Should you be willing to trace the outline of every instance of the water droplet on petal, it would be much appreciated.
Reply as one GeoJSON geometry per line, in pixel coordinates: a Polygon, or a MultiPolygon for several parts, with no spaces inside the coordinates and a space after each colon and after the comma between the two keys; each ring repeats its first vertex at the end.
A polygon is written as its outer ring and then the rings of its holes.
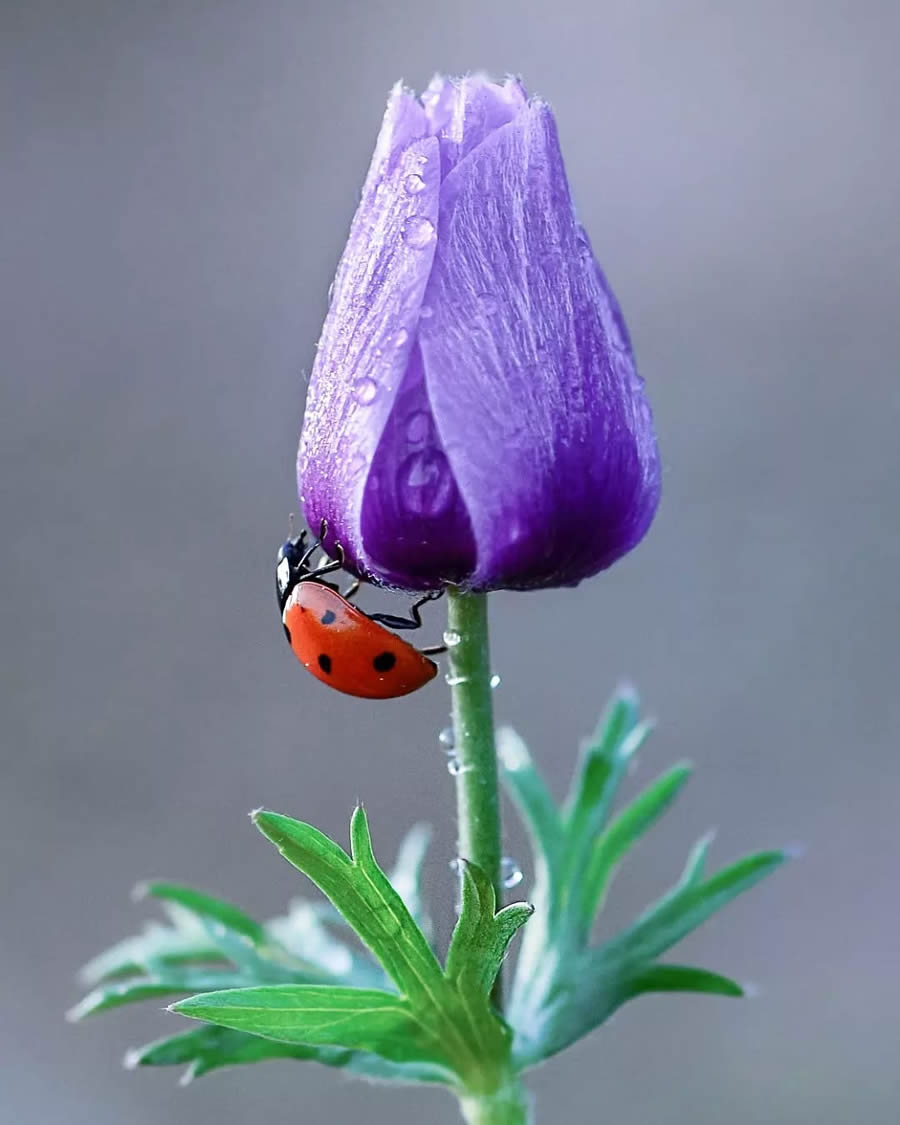
{"type": "Polygon", "coordinates": [[[413,445],[419,445],[426,441],[431,431],[431,416],[427,411],[419,410],[410,415],[406,421],[406,434],[408,442],[413,445]]]}
{"type": "Polygon", "coordinates": [[[419,175],[415,173],[410,173],[404,178],[403,185],[405,190],[408,194],[413,195],[420,193],[426,186],[423,178],[419,175]]]}
{"type": "Polygon", "coordinates": [[[423,304],[420,309],[419,315],[421,319],[430,319],[433,315],[433,310],[431,306],[423,304]]]}
{"type": "Polygon", "coordinates": [[[406,219],[402,228],[402,238],[411,249],[425,249],[435,237],[435,229],[433,224],[428,218],[418,215],[413,215],[406,219]]]}
{"type": "Polygon", "coordinates": [[[499,686],[501,682],[501,678],[499,674],[494,673],[490,678],[489,685],[491,689],[495,689],[499,686]]]}
{"type": "Polygon", "coordinates": [[[460,645],[462,639],[460,633],[450,630],[448,630],[443,633],[443,641],[449,649],[460,645]]]}
{"type": "Polygon", "coordinates": [[[446,457],[440,450],[428,450],[410,454],[402,463],[398,472],[398,487],[401,503],[410,515],[435,517],[444,513],[451,505],[454,495],[454,480],[446,457]]]}
{"type": "Polygon", "coordinates": [[[398,348],[403,347],[407,342],[409,338],[409,332],[404,328],[400,328],[397,332],[394,338],[394,345],[398,348]]]}
{"type": "Polygon", "coordinates": [[[453,750],[455,746],[455,736],[453,728],[449,726],[442,729],[438,735],[438,739],[440,743],[448,752],[453,750]]]}
{"type": "Polygon", "coordinates": [[[367,405],[373,402],[377,395],[378,391],[378,386],[373,378],[366,376],[362,376],[355,381],[354,388],[354,396],[357,402],[363,405],[367,405]]]}
{"type": "Polygon", "coordinates": [[[521,883],[524,877],[521,869],[512,857],[504,856],[501,861],[500,876],[503,887],[507,889],[512,889],[521,883]]]}

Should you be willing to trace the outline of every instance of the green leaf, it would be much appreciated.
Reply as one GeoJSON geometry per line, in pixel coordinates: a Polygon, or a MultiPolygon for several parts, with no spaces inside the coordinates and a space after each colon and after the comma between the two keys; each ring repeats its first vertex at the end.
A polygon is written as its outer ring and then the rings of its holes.
{"type": "Polygon", "coordinates": [[[741,986],[731,979],[706,970],[687,966],[645,963],[629,971],[608,962],[602,956],[602,951],[590,951],[576,960],[553,1004],[540,1013],[529,1034],[519,1034],[514,1053],[518,1064],[524,1068],[558,1053],[585,1036],[608,1019],[624,1003],[642,994],[654,992],[688,992],[740,997],[745,994],[741,986]]]}
{"type": "Polygon", "coordinates": [[[446,1072],[441,1068],[426,1063],[408,1064],[393,1063],[370,1053],[328,1046],[285,1043],[215,1025],[210,1025],[159,1040],[128,1052],[125,1057],[126,1067],[182,1065],[187,1067],[182,1079],[182,1084],[223,1067],[279,1059],[311,1060],[331,1067],[346,1069],[364,1077],[399,1082],[446,1082],[446,1072]]]}
{"type": "Polygon", "coordinates": [[[660,955],[706,921],[710,916],[740,894],[749,889],[784,862],[787,856],[782,851],[767,851],[745,857],[722,869],[705,881],[698,881],[695,855],[676,887],[640,916],[633,926],[598,951],[603,957],[632,962],[651,959],[660,955]]]}
{"type": "Polygon", "coordinates": [[[462,860],[462,902],[460,914],[452,936],[446,962],[446,973],[449,978],[458,982],[466,981],[468,986],[487,997],[490,993],[512,937],[535,911],[530,904],[522,902],[508,905],[495,914],[496,898],[491,881],[477,865],[462,860]]]}
{"type": "Polygon", "coordinates": [[[401,842],[395,862],[389,877],[390,882],[402,900],[417,925],[427,937],[431,933],[432,924],[425,907],[421,883],[423,866],[431,839],[432,831],[429,825],[422,823],[417,823],[409,830],[401,842]]]}
{"type": "Polygon", "coordinates": [[[742,986],[728,977],[700,968],[671,964],[654,964],[637,972],[622,984],[622,1001],[645,993],[658,992],[686,992],[735,997],[743,997],[746,993],[742,986]]]}
{"type": "Polygon", "coordinates": [[[351,856],[312,826],[271,812],[255,813],[256,824],[290,862],[309,877],[322,890],[384,967],[424,1034],[442,1045],[442,1060],[466,1082],[488,1081],[485,1077],[506,1064],[511,1037],[480,990],[463,987],[459,981],[445,975],[432,950],[403,901],[375,861],[365,812],[360,806],[351,819],[351,856]]]}
{"type": "Polygon", "coordinates": [[[80,979],[87,985],[95,985],[108,980],[135,975],[159,967],[195,962],[220,962],[224,960],[220,951],[204,932],[188,933],[157,923],[150,923],[141,933],[122,940],[88,962],[79,972],[80,979]]]}
{"type": "Polygon", "coordinates": [[[670,805],[691,775],[691,767],[687,764],[678,764],[662,775],[634,799],[611,823],[595,842],[582,885],[578,890],[581,897],[581,923],[579,929],[585,941],[588,937],[597,912],[601,909],[608,887],[617,867],[629,849],[659,818],[670,805]]]}
{"type": "Polygon", "coordinates": [[[351,821],[352,858],[314,826],[272,812],[260,811],[254,814],[254,820],[260,830],[279,850],[286,859],[306,875],[321,889],[378,959],[401,992],[416,1004],[433,1004],[441,988],[443,976],[437,959],[403,902],[375,861],[364,810],[358,807],[351,821]]]}
{"type": "Polygon", "coordinates": [[[441,1041],[415,1017],[407,1000],[389,992],[336,986],[274,985],[209,993],[192,997],[173,1005],[170,1010],[194,1018],[288,1043],[334,1046],[371,1052],[389,1060],[399,1062],[423,1061],[452,1068],[443,1051],[441,1041]]]}
{"type": "Polygon", "coordinates": [[[592,817],[597,806],[608,801],[611,776],[623,742],[638,722],[639,699],[632,685],[626,684],[620,686],[608,705],[592,737],[585,743],[566,805],[565,819],[570,833],[575,836],[583,835],[586,824],[592,817]]]}
{"type": "Polygon", "coordinates": [[[232,904],[181,884],[167,881],[145,881],[135,888],[135,898],[153,897],[179,905],[202,918],[211,919],[248,939],[255,944],[265,944],[265,933],[261,925],[232,904]]]}
{"type": "Polygon", "coordinates": [[[564,843],[561,818],[553,799],[533,761],[525,743],[511,727],[502,727],[497,732],[497,752],[501,768],[501,779],[510,797],[516,806],[529,833],[537,868],[542,865],[548,873],[555,872],[559,865],[564,843]]]}
{"type": "MultiPolygon", "coordinates": [[[[332,933],[323,922],[323,911],[319,905],[302,900],[294,900],[285,916],[269,920],[266,924],[266,932],[292,955],[317,968],[337,982],[358,987],[384,987],[388,981],[382,969],[363,952],[352,949],[332,933]]],[[[337,915],[331,906],[327,904],[329,915],[337,915]]]]}
{"type": "Polygon", "coordinates": [[[629,849],[663,815],[687,780],[690,770],[684,763],[668,770],[610,820],[615,795],[631,760],[652,727],[638,719],[636,694],[624,688],[611,701],[594,737],[586,743],[564,809],[559,814],[520,740],[512,735],[506,755],[524,770],[525,786],[505,768],[504,781],[527,826],[535,852],[534,917],[523,936],[506,1014],[515,1032],[514,1056],[521,1067],[534,1064],[586,1034],[630,997],[646,991],[690,990],[739,995],[742,991],[732,980],[697,969],[656,964],[654,960],[735,897],[774,870],[785,858],[779,851],[749,856],[707,878],[704,871],[712,834],[703,838],[694,847],[678,882],[621,934],[597,949],[589,946],[594,919],[603,906],[611,881],[629,849]]]}
{"type": "Polygon", "coordinates": [[[227,971],[179,970],[173,969],[163,975],[147,976],[118,983],[104,985],[95,989],[67,1012],[67,1019],[75,1023],[89,1015],[146,999],[176,994],[181,994],[239,986],[247,982],[243,974],[227,971]]]}
{"type": "Polygon", "coordinates": [[[196,919],[222,955],[232,962],[252,978],[268,982],[316,983],[333,977],[320,966],[293,956],[260,924],[232,904],[184,885],[170,882],[155,881],[141,884],[136,889],[136,897],[156,897],[178,911],[186,911],[196,919]]]}

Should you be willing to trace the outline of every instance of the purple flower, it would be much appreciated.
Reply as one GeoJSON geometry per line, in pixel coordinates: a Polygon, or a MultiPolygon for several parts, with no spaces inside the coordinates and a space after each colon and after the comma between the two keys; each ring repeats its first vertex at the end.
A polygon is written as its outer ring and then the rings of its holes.
{"type": "Polygon", "coordinates": [[[610,565],[639,542],[650,525],[659,499],[660,475],[654,428],[622,314],[574,214],[552,111],[513,79],[499,85],[475,75],[459,80],[435,78],[421,100],[399,86],[393,91],[337,276],[312,375],[298,459],[299,494],[310,527],[329,521],[328,546],[339,540],[353,569],[374,581],[411,589],[428,589],[451,583],[477,590],[572,585],[610,565]]]}

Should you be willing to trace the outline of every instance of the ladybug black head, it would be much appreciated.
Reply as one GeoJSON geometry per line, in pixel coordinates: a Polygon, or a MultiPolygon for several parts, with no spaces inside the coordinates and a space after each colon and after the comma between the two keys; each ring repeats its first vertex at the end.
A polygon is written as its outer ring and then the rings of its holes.
{"type": "Polygon", "coordinates": [[[279,549],[276,558],[276,595],[280,609],[282,613],[290,595],[306,568],[303,561],[306,550],[306,532],[302,531],[299,535],[284,542],[279,549]]]}

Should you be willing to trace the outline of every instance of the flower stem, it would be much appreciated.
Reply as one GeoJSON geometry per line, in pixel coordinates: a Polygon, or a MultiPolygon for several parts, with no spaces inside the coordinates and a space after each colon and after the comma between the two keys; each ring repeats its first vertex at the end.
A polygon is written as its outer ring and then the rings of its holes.
{"type": "Polygon", "coordinates": [[[490,1096],[466,1098],[460,1100],[461,1109],[466,1125],[532,1125],[533,1121],[531,1099],[520,1082],[517,1080],[490,1096]]]}
{"type": "MultiPolygon", "coordinates": [[[[449,654],[448,682],[451,687],[455,758],[458,763],[456,777],[459,856],[476,864],[488,875],[495,886],[498,908],[502,905],[501,864],[501,827],[493,714],[486,595],[462,593],[451,589],[448,593],[448,630],[445,637],[449,654]]],[[[493,996],[498,1009],[502,1000],[501,981],[499,973],[493,996]]]]}

